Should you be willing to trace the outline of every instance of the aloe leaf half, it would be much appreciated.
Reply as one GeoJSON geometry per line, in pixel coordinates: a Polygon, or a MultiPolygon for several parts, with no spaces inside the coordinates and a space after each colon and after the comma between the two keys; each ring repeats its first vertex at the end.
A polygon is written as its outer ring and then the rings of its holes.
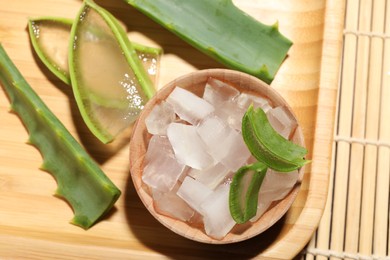
{"type": "Polygon", "coordinates": [[[264,25],[237,8],[230,0],[124,0],[129,4],[142,12],[201,51],[214,58],[228,67],[242,71],[255,76],[268,83],[272,81],[276,73],[286,56],[288,51],[292,44],[290,40],[280,34],[277,23],[271,26],[264,25]]]}
{"type": "MultiPolygon", "coordinates": [[[[70,35],[73,20],[59,17],[51,17],[47,16],[29,20],[28,25],[30,39],[36,53],[45,66],[56,76],[66,84],[70,85],[70,80],[68,62],[68,55],[70,35]]],[[[148,74],[153,83],[156,84],[157,80],[160,58],[162,54],[162,49],[160,48],[151,47],[133,42],[131,43],[137,53],[138,57],[148,74]]]]}
{"type": "Polygon", "coordinates": [[[91,1],[85,1],[71,28],[71,43],[69,47],[69,71],[74,95],[83,119],[93,134],[104,143],[110,142],[121,132],[134,122],[150,97],[154,95],[155,89],[125,32],[113,16],[107,11],[91,1]]]}
{"type": "Polygon", "coordinates": [[[258,197],[259,191],[265,176],[267,169],[266,165],[258,161],[257,163],[241,167],[235,174],[233,178],[230,186],[229,197],[229,209],[232,217],[237,223],[242,224],[246,222],[256,215],[257,211],[258,201],[258,197]]]}
{"type": "Polygon", "coordinates": [[[11,102],[11,109],[18,114],[27,129],[29,133],[29,142],[38,148],[42,155],[43,159],[42,169],[51,173],[56,180],[58,185],[56,192],[57,195],[66,199],[74,210],[74,216],[71,223],[87,229],[97,222],[106,213],[110,210],[121,194],[120,190],[113,184],[96,163],[73,137],[59,120],[48,108],[25,80],[8,56],[4,49],[0,43],[0,81],[9,97],[11,102]]]}
{"type": "Polygon", "coordinates": [[[311,161],[303,159],[307,152],[305,148],[287,140],[274,130],[262,108],[254,109],[252,104],[244,115],[242,122],[242,136],[249,150],[256,159],[266,165],[270,168],[282,172],[290,172],[299,168],[311,161]]]}

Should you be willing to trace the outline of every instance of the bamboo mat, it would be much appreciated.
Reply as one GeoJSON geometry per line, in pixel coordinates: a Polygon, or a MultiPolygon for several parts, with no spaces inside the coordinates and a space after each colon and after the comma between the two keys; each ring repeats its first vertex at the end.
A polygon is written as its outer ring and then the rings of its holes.
{"type": "Polygon", "coordinates": [[[306,259],[390,259],[389,204],[390,146],[390,2],[386,0],[348,0],[346,6],[343,51],[337,113],[335,129],[332,171],[327,204],[319,228],[311,241],[302,257],[306,259]]]}

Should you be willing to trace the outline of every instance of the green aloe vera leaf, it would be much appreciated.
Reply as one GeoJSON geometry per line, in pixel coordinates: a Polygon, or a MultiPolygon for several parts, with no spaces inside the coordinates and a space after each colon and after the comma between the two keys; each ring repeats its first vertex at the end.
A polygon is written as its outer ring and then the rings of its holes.
{"type": "Polygon", "coordinates": [[[230,186],[229,197],[229,207],[232,218],[234,219],[236,223],[241,224],[246,222],[256,215],[257,211],[258,201],[258,197],[259,191],[267,170],[267,166],[261,162],[257,162],[257,163],[241,167],[235,174],[233,178],[230,186]]]}
{"type": "MultiPolygon", "coordinates": [[[[66,84],[70,85],[70,80],[68,64],[68,55],[70,34],[73,20],[59,17],[51,17],[47,16],[29,20],[28,24],[30,39],[36,53],[45,66],[56,76],[66,84]]],[[[136,43],[133,42],[132,44],[137,54],[153,83],[156,84],[160,59],[163,50],[160,48],[151,47],[136,43]]]]}
{"type": "Polygon", "coordinates": [[[128,3],[161,25],[201,51],[215,59],[230,68],[242,71],[255,76],[268,83],[272,81],[276,73],[286,56],[288,51],[292,44],[290,40],[283,36],[279,31],[277,23],[271,26],[262,24],[239,9],[232,2],[232,0],[169,0],[124,0],[128,3]]]}
{"type": "Polygon", "coordinates": [[[11,104],[11,109],[17,113],[21,119],[29,133],[29,143],[33,144],[41,152],[43,159],[42,169],[48,171],[56,179],[58,186],[56,191],[56,195],[65,198],[73,208],[74,216],[71,223],[87,229],[100,220],[103,215],[109,211],[120,196],[121,192],[104,173],[97,164],[74,138],[54,114],[48,108],[25,80],[8,56],[0,43],[0,81],[9,97],[11,104]]]}
{"type": "Polygon", "coordinates": [[[111,142],[116,136],[134,122],[150,97],[154,95],[155,90],[151,81],[137,56],[136,52],[123,29],[111,14],[91,1],[85,1],[71,29],[71,43],[69,47],[69,69],[74,95],[84,121],[94,135],[103,143],[111,142]],[[112,107],[112,104],[117,104],[117,107],[112,107]]]}
{"type": "Polygon", "coordinates": [[[289,172],[297,169],[309,162],[303,158],[307,153],[306,149],[284,138],[274,130],[265,113],[261,108],[255,110],[252,105],[251,105],[246,112],[242,121],[242,132],[243,138],[251,153],[258,161],[262,162],[272,169],[282,172],[289,172]]]}

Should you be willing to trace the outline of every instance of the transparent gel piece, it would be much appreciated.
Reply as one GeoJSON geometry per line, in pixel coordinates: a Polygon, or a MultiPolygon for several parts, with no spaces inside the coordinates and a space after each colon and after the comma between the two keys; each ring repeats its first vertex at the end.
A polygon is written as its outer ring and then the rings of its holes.
{"type": "Polygon", "coordinates": [[[270,123],[275,130],[276,131],[282,136],[286,139],[290,138],[291,134],[295,129],[297,127],[297,123],[295,120],[293,115],[288,111],[286,107],[278,106],[267,111],[267,117],[270,123]]]}
{"type": "Polygon", "coordinates": [[[172,107],[169,103],[163,101],[160,103],[155,105],[150,113],[146,119],[145,117],[145,124],[149,133],[151,134],[158,135],[166,135],[166,131],[169,124],[175,121],[176,117],[172,107]]]}
{"type": "Polygon", "coordinates": [[[235,100],[235,101],[239,107],[244,109],[246,110],[252,103],[255,109],[260,108],[261,108],[266,112],[270,109],[272,108],[269,102],[269,99],[268,99],[264,97],[251,94],[247,93],[241,93],[235,100]]]}
{"type": "Polygon", "coordinates": [[[192,208],[199,213],[201,213],[201,205],[207,197],[208,196],[213,193],[212,189],[208,188],[207,186],[196,180],[192,179],[192,178],[187,176],[184,180],[177,192],[177,195],[181,198],[192,208]]]}
{"type": "Polygon", "coordinates": [[[170,191],[166,192],[162,192],[156,189],[152,189],[152,194],[154,205],[155,210],[161,214],[178,219],[184,221],[189,221],[194,215],[195,211],[181,198],[176,194],[180,185],[179,183],[170,191]]]}
{"type": "Polygon", "coordinates": [[[216,164],[203,170],[190,169],[187,174],[196,180],[199,181],[207,186],[212,189],[214,189],[223,182],[225,178],[229,175],[230,171],[223,165],[219,163],[216,164]]]}
{"type": "Polygon", "coordinates": [[[206,147],[201,139],[197,133],[195,126],[182,124],[178,123],[171,123],[167,129],[167,135],[172,146],[175,154],[176,159],[181,163],[189,166],[193,168],[201,170],[209,167],[214,164],[214,159],[206,152],[206,147]]]}
{"type": "Polygon", "coordinates": [[[214,111],[215,116],[216,115],[223,120],[232,128],[238,131],[239,132],[241,132],[242,124],[242,119],[246,111],[247,110],[237,106],[237,104],[233,101],[226,101],[214,111]]]}
{"type": "Polygon", "coordinates": [[[235,130],[231,128],[222,120],[216,116],[209,116],[200,122],[200,123],[197,127],[197,131],[200,137],[205,144],[207,148],[208,153],[211,154],[215,162],[220,163],[233,172],[237,171],[248,159],[250,157],[250,153],[242,137],[242,135],[235,130]]]}
{"type": "Polygon", "coordinates": [[[226,185],[219,185],[217,189],[206,197],[200,207],[201,213],[203,216],[205,230],[206,234],[216,239],[221,239],[226,236],[235,225],[236,223],[233,219],[230,213],[229,204],[229,194],[230,186],[226,185]]]}
{"type": "Polygon", "coordinates": [[[267,210],[269,208],[273,201],[277,201],[283,199],[291,190],[294,186],[298,180],[299,175],[297,170],[291,172],[285,173],[277,172],[271,169],[268,169],[259,192],[258,201],[257,214],[249,221],[253,222],[257,221],[267,210]]]}
{"type": "Polygon", "coordinates": [[[166,101],[172,105],[176,114],[182,119],[194,125],[195,125],[201,120],[214,111],[214,107],[209,103],[203,99],[197,96],[191,92],[180,87],[176,87],[171,93],[166,100],[166,101]]]}
{"type": "Polygon", "coordinates": [[[169,141],[167,137],[165,136],[154,135],[151,139],[149,143],[147,152],[145,158],[145,165],[142,177],[143,182],[153,189],[164,192],[167,192],[173,189],[177,183],[180,177],[184,172],[185,166],[177,161],[174,155],[173,150],[169,141]]]}
{"type": "Polygon", "coordinates": [[[207,82],[205,86],[203,97],[203,98],[215,107],[219,107],[219,106],[223,105],[224,102],[228,101],[232,101],[235,97],[239,95],[239,91],[235,88],[229,84],[217,79],[213,78],[210,77],[207,82]]]}

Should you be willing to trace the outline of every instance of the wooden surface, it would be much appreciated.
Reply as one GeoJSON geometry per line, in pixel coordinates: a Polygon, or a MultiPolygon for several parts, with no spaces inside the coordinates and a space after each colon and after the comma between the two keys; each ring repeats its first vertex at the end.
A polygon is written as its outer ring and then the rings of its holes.
{"type": "MultiPolygon", "coordinates": [[[[202,244],[185,239],[168,230],[154,219],[145,208],[135,192],[129,173],[129,143],[131,128],[116,142],[108,146],[100,144],[89,132],[83,123],[72,95],[71,89],[55,78],[40,62],[32,51],[26,28],[28,18],[50,15],[74,18],[82,2],[75,0],[24,0],[10,1],[0,0],[0,40],[12,59],[30,84],[70,131],[84,146],[89,153],[99,162],[106,173],[123,192],[113,211],[97,225],[86,231],[67,223],[72,218],[72,211],[67,203],[53,196],[57,184],[48,173],[40,171],[41,157],[38,151],[25,143],[28,136],[18,117],[8,112],[9,102],[4,92],[0,90],[0,258],[67,259],[151,259],[174,258],[198,259],[222,257],[268,257],[290,259],[300,251],[310,239],[318,224],[325,205],[328,183],[339,66],[341,35],[343,23],[343,1],[331,0],[306,1],[302,0],[239,0],[235,1],[242,9],[266,23],[272,24],[278,19],[280,30],[294,42],[287,59],[281,68],[272,85],[292,106],[302,126],[312,164],[307,168],[301,191],[291,209],[286,216],[268,231],[248,241],[236,244],[219,246],[202,244]]],[[[125,25],[132,40],[142,43],[161,46],[166,51],[161,63],[159,87],[179,76],[192,71],[222,66],[193,48],[121,1],[100,0],[96,2],[111,11],[125,25]]]]}

